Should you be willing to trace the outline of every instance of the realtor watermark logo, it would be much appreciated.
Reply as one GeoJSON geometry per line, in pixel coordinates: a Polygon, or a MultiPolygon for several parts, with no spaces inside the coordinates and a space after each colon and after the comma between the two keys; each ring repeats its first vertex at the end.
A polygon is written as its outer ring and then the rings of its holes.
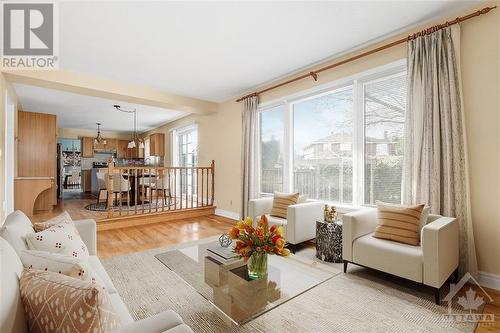
{"type": "Polygon", "coordinates": [[[57,69],[59,64],[58,59],[58,15],[56,2],[18,2],[8,1],[2,3],[1,7],[2,27],[2,39],[1,70],[10,70],[57,69]]]}
{"type": "Polygon", "coordinates": [[[479,325],[490,326],[494,324],[495,320],[494,314],[490,313],[483,313],[482,310],[486,302],[492,302],[493,300],[483,288],[479,284],[470,273],[467,272],[457,284],[450,284],[450,291],[443,300],[448,304],[447,314],[444,315],[447,320],[452,320],[458,322],[464,322],[479,323],[479,325]]]}

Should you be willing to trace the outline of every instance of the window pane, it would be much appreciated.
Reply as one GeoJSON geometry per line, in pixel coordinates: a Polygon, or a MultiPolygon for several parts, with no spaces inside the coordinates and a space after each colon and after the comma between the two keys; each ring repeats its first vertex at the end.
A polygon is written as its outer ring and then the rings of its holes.
{"type": "Polygon", "coordinates": [[[353,106],[352,87],[347,89],[294,104],[293,108],[294,114],[294,164],[293,168],[294,180],[294,191],[306,194],[309,198],[346,203],[352,203],[352,188],[353,184],[352,173],[352,113],[353,106]]]}
{"type": "Polygon", "coordinates": [[[271,109],[262,111],[260,119],[261,119],[261,191],[264,193],[271,193],[284,190],[283,186],[284,174],[283,168],[284,136],[284,122],[285,110],[284,106],[279,106],[271,109]]]}
{"type": "Polygon", "coordinates": [[[402,166],[403,160],[403,137],[406,96],[406,75],[402,75],[366,84],[364,88],[365,120],[365,193],[364,197],[365,204],[375,204],[376,200],[394,203],[401,203],[402,166]]]}

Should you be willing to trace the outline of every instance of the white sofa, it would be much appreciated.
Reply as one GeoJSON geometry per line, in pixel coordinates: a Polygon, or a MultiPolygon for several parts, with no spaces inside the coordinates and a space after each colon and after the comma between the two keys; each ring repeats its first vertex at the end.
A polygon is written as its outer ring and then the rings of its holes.
{"type": "Polygon", "coordinates": [[[283,226],[285,233],[285,238],[287,242],[293,245],[316,238],[316,220],[323,220],[323,212],[324,204],[320,202],[316,202],[311,200],[305,200],[301,203],[299,198],[299,203],[289,206],[287,210],[287,219],[272,216],[268,215],[271,213],[273,202],[273,197],[264,197],[266,198],[252,199],[249,202],[249,216],[257,220],[262,215],[266,215],[270,225],[274,225],[283,226]]]}
{"type": "Polygon", "coordinates": [[[435,301],[439,305],[440,297],[440,289],[452,274],[457,278],[459,257],[458,232],[458,221],[454,218],[430,214],[426,223],[421,230],[421,244],[417,246],[371,237],[377,225],[377,209],[370,208],[343,215],[343,227],[342,234],[343,238],[342,252],[344,264],[344,272],[347,272],[347,263],[351,263],[375,269],[432,287],[435,292],[435,301]]]}
{"type": "MultiPolygon", "coordinates": [[[[19,279],[22,272],[23,266],[18,255],[20,251],[28,248],[24,239],[25,234],[34,232],[31,221],[21,211],[16,211],[7,217],[0,231],[0,248],[1,278],[0,283],[1,287],[0,314],[0,332],[24,333],[28,331],[25,315],[20,296],[19,287],[19,279]]],[[[114,332],[119,333],[130,333],[134,332],[155,333],[165,332],[176,333],[192,332],[191,328],[184,324],[180,316],[172,310],[165,311],[146,319],[134,322],[107,273],[96,255],[96,224],[94,220],[82,220],[74,222],[90,253],[89,263],[94,271],[100,276],[109,294],[113,307],[121,322],[122,326],[114,332]]]]}

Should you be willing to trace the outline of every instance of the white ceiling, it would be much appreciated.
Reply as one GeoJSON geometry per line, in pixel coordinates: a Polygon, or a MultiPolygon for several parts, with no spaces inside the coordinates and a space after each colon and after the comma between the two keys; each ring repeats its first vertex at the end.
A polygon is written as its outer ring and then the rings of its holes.
{"type": "Polygon", "coordinates": [[[110,1],[106,2],[94,1],[78,2],[60,2],[60,60],[62,69],[94,74],[128,83],[144,85],[187,96],[220,102],[232,98],[261,84],[387,35],[437,17],[445,16],[472,5],[475,1],[371,1],[291,2],[129,2],[110,1]]]}
{"type": "Polygon", "coordinates": [[[14,84],[14,88],[19,99],[23,110],[42,113],[55,114],[57,117],[57,126],[61,128],[96,129],[96,122],[102,122],[101,130],[121,132],[133,132],[133,115],[116,110],[112,105],[117,104],[127,109],[137,108],[137,128],[140,133],[157,127],[162,124],[169,122],[188,114],[180,111],[170,110],[149,106],[134,104],[115,100],[111,100],[95,97],[81,95],[68,92],[43,88],[20,84],[14,84]]]}

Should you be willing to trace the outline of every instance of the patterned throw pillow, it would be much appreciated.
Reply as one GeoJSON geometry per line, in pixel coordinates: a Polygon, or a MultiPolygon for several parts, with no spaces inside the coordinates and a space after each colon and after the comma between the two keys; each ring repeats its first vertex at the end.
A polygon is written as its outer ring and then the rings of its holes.
{"type": "Polygon", "coordinates": [[[419,245],[420,241],[419,231],[421,215],[425,205],[423,204],[412,206],[407,206],[392,204],[381,202],[377,202],[377,214],[378,224],[373,235],[375,237],[413,245],[419,245]]]}
{"type": "Polygon", "coordinates": [[[38,222],[33,224],[33,227],[36,233],[44,230],[61,223],[72,224],[73,224],[73,221],[71,217],[67,211],[64,211],[63,213],[44,222],[38,222]]]}
{"type": "Polygon", "coordinates": [[[273,216],[282,218],[287,219],[287,210],[290,205],[296,204],[299,198],[299,193],[287,194],[278,192],[274,192],[273,206],[270,215],[273,216]]]}
{"type": "Polygon", "coordinates": [[[20,258],[22,263],[25,268],[46,271],[54,272],[98,284],[106,289],[105,284],[95,271],[91,268],[89,264],[78,258],[72,256],[42,251],[24,250],[20,254],[20,258]]]}
{"type": "Polygon", "coordinates": [[[89,256],[88,248],[86,246],[73,223],[67,223],[63,222],[53,226],[40,232],[27,234],[25,237],[29,250],[34,250],[43,251],[68,255],[81,259],[86,262],[89,256]]]}
{"type": "Polygon", "coordinates": [[[27,319],[29,331],[33,333],[65,332],[96,333],[108,332],[119,327],[119,321],[114,311],[108,294],[101,286],[53,272],[24,269],[20,279],[20,292],[22,301],[27,319]]]}

